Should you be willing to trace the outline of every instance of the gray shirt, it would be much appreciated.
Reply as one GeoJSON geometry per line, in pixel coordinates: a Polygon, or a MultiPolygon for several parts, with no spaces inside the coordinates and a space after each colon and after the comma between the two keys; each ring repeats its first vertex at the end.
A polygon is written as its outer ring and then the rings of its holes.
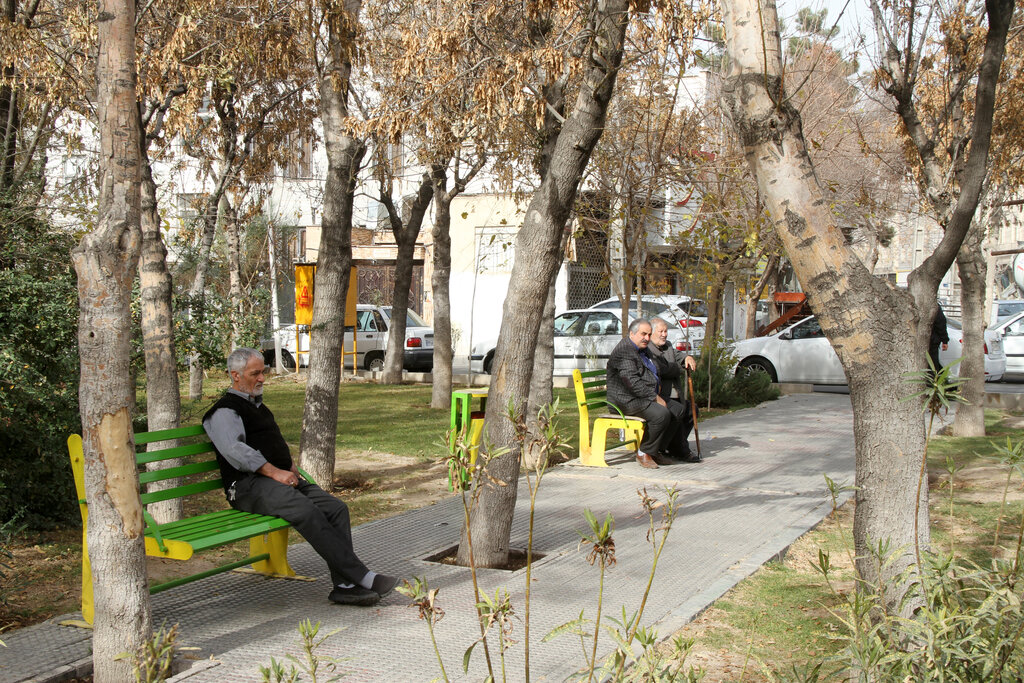
{"type": "MultiPolygon", "coordinates": [[[[219,453],[236,469],[243,472],[255,472],[267,462],[263,455],[257,450],[245,443],[245,429],[241,418],[234,410],[222,407],[215,411],[203,424],[204,429],[219,453]]],[[[262,397],[249,395],[231,388],[228,392],[245,399],[256,405],[262,404],[262,397]]]]}

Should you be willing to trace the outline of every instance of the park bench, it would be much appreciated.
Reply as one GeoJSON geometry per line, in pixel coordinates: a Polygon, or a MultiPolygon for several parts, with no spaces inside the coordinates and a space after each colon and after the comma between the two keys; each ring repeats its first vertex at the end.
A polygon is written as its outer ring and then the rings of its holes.
{"type": "Polygon", "coordinates": [[[581,371],[577,369],[573,371],[573,379],[580,421],[580,430],[579,443],[581,464],[589,466],[608,467],[604,456],[605,450],[629,444],[636,452],[642,437],[645,422],[643,418],[624,415],[619,408],[606,399],[606,370],[581,371]],[[613,430],[622,430],[623,439],[612,443],[607,443],[607,432],[613,430]],[[593,427],[593,438],[591,438],[590,415],[590,408],[596,408],[606,411],[596,416],[593,427]]]}
{"type": "MultiPolygon", "coordinates": [[[[194,574],[151,586],[151,594],[251,564],[253,572],[276,577],[297,577],[287,561],[287,535],[290,524],[281,518],[244,512],[229,508],[200,514],[169,523],[158,524],[144,507],[151,503],[181,498],[223,488],[218,465],[213,447],[201,425],[173,429],[135,433],[135,444],[144,448],[147,444],[175,440],[185,440],[183,444],[152,451],[142,450],[136,454],[145,524],[146,555],[186,561],[195,553],[242,540],[250,541],[250,557],[194,574]],[[152,471],[146,469],[147,463],[164,461],[181,457],[185,464],[152,471]],[[180,483],[164,490],[147,492],[146,484],[181,477],[180,483]]],[[[82,579],[82,613],[84,621],[91,625],[94,616],[92,579],[86,541],[88,511],[85,498],[83,443],[80,435],[74,434],[67,440],[83,524],[82,579]]]]}

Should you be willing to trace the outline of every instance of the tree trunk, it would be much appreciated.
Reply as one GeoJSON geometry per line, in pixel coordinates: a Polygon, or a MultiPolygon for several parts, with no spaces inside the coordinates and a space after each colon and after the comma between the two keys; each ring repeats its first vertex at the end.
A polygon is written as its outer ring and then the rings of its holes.
{"type": "MultiPolygon", "coordinates": [[[[167,267],[166,250],[160,230],[160,217],[158,212],[156,187],[143,143],[140,156],[142,167],[141,202],[141,224],[142,246],[139,271],[141,315],[141,327],[145,354],[146,376],[147,425],[149,431],[180,427],[180,390],[175,348],[172,297],[172,277],[167,267]]],[[[148,510],[158,522],[163,523],[180,520],[182,515],[181,498],[151,504],[148,510]]],[[[180,485],[180,478],[148,484],[147,491],[156,491],[180,485]]],[[[151,463],[147,469],[178,466],[183,463],[179,458],[161,463],[151,463]]],[[[175,446],[170,442],[160,442],[148,445],[148,451],[175,446]]]]}
{"type": "Polygon", "coordinates": [[[967,403],[958,403],[952,429],[953,436],[985,436],[984,407],[985,381],[984,352],[984,310],[986,294],[987,264],[982,245],[986,230],[980,221],[974,220],[965,240],[958,253],[956,261],[961,284],[961,300],[963,345],[963,359],[958,368],[959,376],[968,380],[961,388],[961,396],[967,403]]]}
{"type": "Polygon", "coordinates": [[[223,206],[225,235],[226,239],[229,280],[229,297],[231,308],[231,333],[230,346],[232,350],[238,348],[241,335],[241,320],[243,315],[242,306],[243,299],[241,279],[241,241],[237,213],[224,193],[220,201],[223,206]]]}
{"type": "Polygon", "coordinates": [[[758,331],[756,321],[757,305],[768,283],[776,278],[779,259],[779,254],[773,250],[769,257],[762,275],[748,294],[745,327],[745,337],[750,338],[756,336],[758,331]]]}
{"type": "Polygon", "coordinates": [[[479,567],[500,566],[506,562],[517,491],[521,449],[505,413],[510,403],[517,413],[525,410],[532,378],[534,356],[543,310],[536,303],[545,299],[562,255],[560,248],[563,230],[569,217],[584,170],[603,129],[621,59],[630,6],[627,0],[609,0],[592,9],[593,38],[575,107],[558,132],[548,169],[530,202],[523,225],[516,239],[516,260],[504,306],[503,318],[494,358],[485,426],[489,444],[509,451],[488,463],[489,474],[508,485],[483,488],[471,526],[464,529],[458,553],[459,564],[469,563],[469,534],[471,530],[474,559],[479,567]]]}
{"type": "Polygon", "coordinates": [[[321,243],[316,276],[310,342],[309,368],[300,447],[301,464],[320,486],[328,491],[333,490],[336,439],[338,424],[338,398],[343,340],[345,305],[352,259],[351,238],[353,201],[360,162],[365,151],[363,144],[345,131],[344,122],[348,115],[347,101],[351,71],[350,59],[360,7],[358,0],[347,0],[343,10],[328,16],[328,43],[323,76],[320,84],[322,117],[328,165],[324,194],[321,243]]]}
{"type": "Polygon", "coordinates": [[[940,245],[909,278],[908,294],[874,277],[845,242],[819,186],[803,140],[800,117],[784,95],[777,11],[773,1],[731,0],[724,5],[724,25],[730,64],[723,93],[773,223],[823,328],[847,372],[854,409],[857,500],[854,531],[858,569],[866,586],[879,586],[888,607],[909,616],[915,605],[901,602],[917,548],[926,548],[929,543],[927,482],[920,482],[924,442],[920,401],[900,401],[914,390],[902,379],[905,372],[919,370],[927,347],[931,321],[938,283],[964,239],[978,200],[991,131],[977,125],[992,113],[1001,55],[999,32],[1004,43],[1010,15],[990,15],[998,0],[989,3],[991,28],[979,76],[975,136],[966,166],[981,174],[970,177],[940,245]],[[870,551],[882,542],[899,555],[886,565],[877,564],[870,551]],[[913,330],[913,336],[891,334],[893,330],[913,330]]]}
{"type": "MultiPolygon", "coordinates": [[[[528,443],[523,459],[528,468],[535,467],[541,455],[538,440],[541,436],[537,419],[539,410],[553,402],[553,357],[554,353],[553,340],[556,283],[558,268],[556,269],[548,290],[538,334],[530,390],[525,418],[528,431],[528,443]]],[[[561,250],[563,254],[565,241],[563,238],[561,250]]]]}
{"type": "MultiPolygon", "coordinates": [[[[217,224],[221,221],[222,212],[223,208],[218,198],[223,194],[219,192],[208,203],[203,217],[204,227],[200,249],[192,285],[189,292],[190,306],[202,309],[206,283],[206,278],[208,271],[217,224]]],[[[202,360],[199,354],[193,354],[189,361],[189,400],[196,401],[202,398],[204,371],[202,360]]]]}
{"type": "Polygon", "coordinates": [[[401,384],[404,362],[404,355],[410,287],[412,282],[413,262],[416,241],[433,194],[433,188],[430,173],[424,173],[416,196],[406,216],[400,217],[390,195],[382,184],[381,200],[387,209],[397,248],[394,288],[392,298],[391,317],[385,353],[385,364],[382,379],[383,384],[401,384]]]}
{"type": "Polygon", "coordinates": [[[454,350],[451,319],[450,290],[451,260],[451,238],[450,231],[452,198],[447,191],[447,177],[443,169],[435,169],[433,176],[434,206],[435,215],[432,230],[433,252],[433,269],[431,277],[433,304],[434,347],[433,353],[431,407],[444,409],[450,407],[451,401],[454,350]]]}
{"type": "Polygon", "coordinates": [[[131,312],[130,299],[140,247],[140,135],[136,91],[135,46],[135,6],[133,0],[99,0],[96,108],[100,141],[100,193],[96,226],[72,252],[79,290],[80,407],[85,465],[86,500],[88,507],[87,543],[93,578],[95,613],[93,636],[93,676],[98,683],[119,683],[132,679],[130,660],[117,658],[124,652],[134,652],[149,636],[151,625],[143,540],[143,519],[135,465],[132,414],[134,388],[129,382],[131,312]]]}

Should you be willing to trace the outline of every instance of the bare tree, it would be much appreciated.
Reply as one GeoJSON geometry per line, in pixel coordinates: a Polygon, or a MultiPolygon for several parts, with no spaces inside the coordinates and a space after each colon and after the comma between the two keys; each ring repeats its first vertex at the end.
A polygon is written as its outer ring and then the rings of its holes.
{"type": "Polygon", "coordinates": [[[346,0],[341,3],[325,2],[323,12],[326,29],[326,45],[323,61],[319,65],[321,112],[328,163],[324,194],[321,243],[316,276],[309,367],[300,448],[302,465],[324,490],[332,491],[335,465],[335,446],[338,424],[338,398],[344,325],[345,304],[352,258],[351,241],[353,202],[360,163],[365,152],[365,145],[347,129],[353,58],[357,45],[357,31],[361,6],[360,0],[346,0]]]}
{"type": "Polygon", "coordinates": [[[725,91],[730,112],[776,229],[823,328],[848,375],[854,410],[857,499],[854,530],[859,569],[867,585],[882,587],[888,606],[908,614],[913,606],[899,603],[907,580],[905,573],[929,542],[927,481],[922,483],[925,439],[920,402],[902,400],[915,389],[903,377],[922,368],[938,284],[953,260],[968,231],[984,180],[990,143],[995,90],[1013,6],[1012,0],[990,0],[987,4],[989,28],[978,73],[974,123],[961,191],[939,246],[909,278],[909,291],[902,291],[873,275],[845,239],[819,185],[801,130],[801,118],[786,95],[782,78],[782,55],[775,4],[732,0],[723,5],[729,60],[725,91]],[[888,564],[875,563],[871,552],[880,542],[896,554],[888,564]],[[914,333],[893,335],[892,330],[910,330],[914,333]]]}
{"type": "Polygon", "coordinates": [[[150,634],[151,620],[143,541],[144,524],[135,461],[132,416],[134,393],[129,370],[131,317],[129,305],[140,247],[140,138],[135,59],[135,5],[133,0],[101,0],[99,4],[96,108],[100,145],[101,181],[97,223],[71,254],[79,281],[79,350],[81,365],[80,402],[87,504],[89,513],[87,534],[88,558],[94,578],[95,616],[93,638],[93,667],[95,681],[117,683],[131,679],[131,664],[119,655],[136,650],[150,634]]]}

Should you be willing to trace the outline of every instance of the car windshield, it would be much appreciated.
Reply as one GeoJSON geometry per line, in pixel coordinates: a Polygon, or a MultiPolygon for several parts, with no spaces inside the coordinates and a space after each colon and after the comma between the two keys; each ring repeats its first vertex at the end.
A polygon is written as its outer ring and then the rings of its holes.
{"type": "MultiPolygon", "coordinates": [[[[407,309],[407,327],[428,327],[428,325],[416,312],[411,309],[407,309]]],[[[381,309],[390,322],[391,316],[391,306],[381,307],[381,309]]]]}
{"type": "Polygon", "coordinates": [[[704,301],[700,300],[691,300],[687,302],[681,302],[676,305],[684,314],[693,317],[708,317],[708,310],[704,301]]]}
{"type": "Polygon", "coordinates": [[[1024,302],[1006,302],[998,304],[997,318],[1002,319],[1011,316],[1024,310],[1024,302]]]}
{"type": "MultiPolygon", "coordinates": [[[[644,300],[641,303],[644,315],[648,317],[654,316],[669,311],[669,307],[662,303],[644,300]]],[[[617,300],[610,300],[595,305],[592,309],[613,310],[621,310],[621,302],[617,300]]],[[[635,313],[637,307],[637,303],[634,299],[630,304],[629,312],[635,313]]]]}

